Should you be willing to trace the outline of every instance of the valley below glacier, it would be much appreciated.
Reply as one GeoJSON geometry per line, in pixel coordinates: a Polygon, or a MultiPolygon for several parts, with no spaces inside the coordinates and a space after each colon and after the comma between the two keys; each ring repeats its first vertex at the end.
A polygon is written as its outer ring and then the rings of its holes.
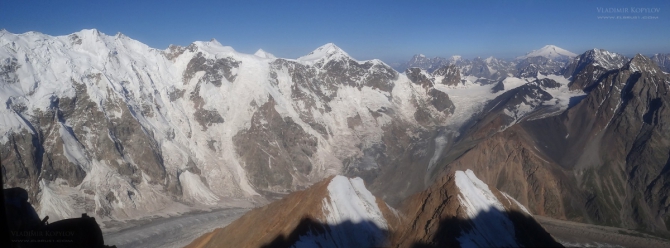
{"type": "Polygon", "coordinates": [[[670,241],[651,235],[628,229],[605,226],[596,225],[567,221],[537,215],[533,217],[555,238],[563,245],[567,247],[670,247],[670,241]]]}
{"type": "Polygon", "coordinates": [[[223,208],[221,209],[216,209],[206,212],[191,212],[178,216],[168,217],[148,218],[121,223],[105,223],[107,228],[103,229],[103,234],[106,244],[115,245],[119,248],[128,247],[183,247],[198,237],[217,228],[222,228],[234,221],[250,210],[249,208],[223,208]]]}

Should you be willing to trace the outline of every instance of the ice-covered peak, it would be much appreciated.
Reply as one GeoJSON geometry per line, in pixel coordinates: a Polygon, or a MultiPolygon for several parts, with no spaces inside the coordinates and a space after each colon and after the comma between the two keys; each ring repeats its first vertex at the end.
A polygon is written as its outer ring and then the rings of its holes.
{"type": "Polygon", "coordinates": [[[194,45],[200,47],[225,47],[215,39],[213,38],[209,41],[196,41],[192,43],[194,45]]]}
{"type": "Polygon", "coordinates": [[[214,38],[212,38],[208,43],[212,45],[220,46],[224,46],[214,38]]]}
{"type": "Polygon", "coordinates": [[[458,198],[461,200],[461,204],[467,207],[468,215],[472,214],[475,218],[477,214],[482,211],[488,211],[492,208],[495,208],[501,211],[504,211],[504,207],[498,200],[486,184],[478,178],[476,176],[473,171],[468,169],[465,172],[461,171],[455,171],[455,182],[460,191],[462,198],[458,198]]]}
{"type": "Polygon", "coordinates": [[[631,59],[627,66],[631,70],[635,72],[642,71],[654,72],[660,71],[660,68],[649,58],[643,55],[638,53],[635,57],[631,59]]]}
{"type": "Polygon", "coordinates": [[[423,54],[415,54],[409,62],[412,63],[419,63],[429,61],[430,59],[423,54]]]}
{"type": "Polygon", "coordinates": [[[486,63],[490,63],[495,60],[495,58],[491,56],[491,57],[486,58],[485,61],[486,63]]]}
{"type": "Polygon", "coordinates": [[[83,41],[85,47],[92,51],[107,46],[106,41],[110,41],[116,38],[120,38],[120,36],[109,36],[103,33],[96,29],[83,29],[83,30],[70,34],[70,38],[75,38],[79,40],[83,41]]]}
{"type": "Polygon", "coordinates": [[[611,70],[616,69],[623,67],[626,60],[625,56],[612,52],[608,51],[604,49],[599,49],[595,48],[587,51],[579,57],[579,61],[580,60],[587,63],[591,63],[597,66],[603,67],[607,70],[611,70]]]}
{"type": "Polygon", "coordinates": [[[363,221],[369,221],[374,223],[381,228],[386,228],[387,224],[385,219],[378,205],[375,197],[371,192],[367,190],[362,179],[358,177],[352,179],[342,176],[335,176],[327,186],[329,197],[324,200],[324,213],[327,220],[328,224],[339,224],[348,221],[355,223],[359,223],[363,221]]]}
{"type": "Polygon", "coordinates": [[[335,176],[330,181],[327,187],[327,196],[323,198],[321,209],[323,215],[321,222],[330,226],[325,235],[321,234],[301,236],[300,240],[296,243],[295,247],[315,247],[319,246],[334,247],[374,247],[379,246],[384,243],[385,235],[383,230],[387,230],[389,225],[385,216],[377,203],[377,199],[366,188],[361,178],[349,178],[342,176],[335,176]],[[348,223],[363,226],[365,228],[360,228],[354,233],[341,227],[348,227],[348,223]],[[325,244],[335,244],[333,245],[323,245],[325,244]]]}
{"type": "Polygon", "coordinates": [[[102,33],[96,29],[84,29],[80,31],[73,34],[79,35],[78,36],[83,39],[87,38],[100,36],[104,34],[102,33]]]}
{"type": "Polygon", "coordinates": [[[462,60],[462,56],[458,55],[454,55],[449,58],[453,61],[458,61],[462,60]]]}
{"type": "Polygon", "coordinates": [[[534,50],[530,52],[523,56],[518,57],[518,59],[524,59],[532,57],[544,57],[549,59],[566,58],[564,57],[571,58],[577,56],[576,54],[561,48],[554,45],[547,45],[537,50],[534,50]]]}
{"type": "Polygon", "coordinates": [[[256,56],[263,58],[271,59],[275,59],[276,57],[272,54],[267,52],[262,49],[258,49],[254,54],[256,56]]]}
{"type": "Polygon", "coordinates": [[[455,171],[455,183],[459,190],[458,200],[465,211],[467,216],[471,222],[471,230],[463,232],[461,236],[457,238],[463,247],[485,247],[494,245],[502,247],[516,247],[520,246],[515,238],[514,225],[506,213],[506,208],[484,182],[477,178],[473,172],[469,169],[464,172],[460,171],[455,171]]]}
{"type": "Polygon", "coordinates": [[[34,31],[30,31],[20,34],[15,34],[5,30],[5,33],[1,33],[0,37],[3,37],[13,41],[24,40],[29,42],[33,42],[47,40],[54,37],[38,32],[34,31]]]}
{"type": "Polygon", "coordinates": [[[234,56],[234,54],[239,54],[230,46],[225,46],[218,42],[216,39],[213,38],[209,41],[196,41],[191,44],[191,45],[196,47],[198,51],[211,54],[218,54],[222,56],[234,56]]]}
{"type": "Polygon", "coordinates": [[[312,64],[322,61],[328,61],[343,58],[350,58],[350,56],[345,52],[334,44],[332,43],[328,43],[316,49],[307,55],[301,57],[297,59],[298,61],[305,62],[312,64]]]}
{"type": "Polygon", "coordinates": [[[10,37],[15,35],[5,29],[0,29],[0,38],[5,37],[10,37]]]}

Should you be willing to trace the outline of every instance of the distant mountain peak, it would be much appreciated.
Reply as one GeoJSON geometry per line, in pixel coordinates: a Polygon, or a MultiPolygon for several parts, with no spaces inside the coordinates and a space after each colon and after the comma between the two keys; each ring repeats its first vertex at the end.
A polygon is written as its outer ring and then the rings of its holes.
{"type": "Polygon", "coordinates": [[[99,36],[105,33],[101,33],[99,30],[95,29],[84,29],[76,33],[77,34],[81,36],[99,36]]]}
{"type": "Polygon", "coordinates": [[[216,45],[223,46],[219,41],[214,38],[211,38],[209,42],[208,43],[216,45]]]}
{"type": "Polygon", "coordinates": [[[297,59],[299,61],[311,63],[315,63],[324,60],[329,60],[341,58],[351,58],[347,53],[333,43],[328,43],[319,47],[308,54],[297,59]]]}
{"type": "Polygon", "coordinates": [[[564,58],[566,57],[571,58],[577,56],[577,54],[571,52],[561,48],[554,45],[547,45],[537,50],[534,50],[530,52],[523,56],[518,57],[518,59],[524,59],[532,57],[544,57],[549,59],[564,58]]]}
{"type": "Polygon", "coordinates": [[[611,70],[623,67],[626,58],[622,55],[602,49],[594,48],[596,49],[586,51],[583,55],[579,56],[586,61],[593,64],[604,68],[608,70],[611,70]]]}
{"type": "Polygon", "coordinates": [[[670,53],[666,54],[658,53],[651,57],[652,61],[656,63],[662,70],[666,72],[670,72],[670,53]]]}
{"type": "Polygon", "coordinates": [[[276,57],[272,54],[267,52],[262,49],[258,49],[254,54],[256,56],[263,58],[271,59],[275,59],[276,57]]]}
{"type": "Polygon", "coordinates": [[[629,69],[635,72],[640,71],[644,71],[655,72],[660,71],[660,68],[649,58],[643,55],[638,53],[630,61],[627,66],[629,69]]]}

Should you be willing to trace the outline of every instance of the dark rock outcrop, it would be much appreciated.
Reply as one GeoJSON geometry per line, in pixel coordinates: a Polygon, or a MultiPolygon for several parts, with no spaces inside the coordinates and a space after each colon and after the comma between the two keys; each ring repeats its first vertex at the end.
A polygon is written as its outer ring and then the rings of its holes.
{"type": "Polygon", "coordinates": [[[268,101],[259,108],[252,117],[251,126],[248,130],[239,133],[233,137],[233,141],[236,146],[236,150],[245,164],[245,168],[254,186],[261,190],[268,191],[276,191],[294,188],[293,178],[304,178],[310,174],[312,167],[311,156],[316,151],[317,139],[306,132],[290,118],[284,118],[275,111],[275,100],[271,96],[268,101]]]}
{"type": "Polygon", "coordinates": [[[48,216],[41,220],[28,200],[28,192],[21,188],[11,188],[9,189],[3,189],[2,195],[4,204],[2,213],[6,218],[2,225],[6,225],[7,229],[2,228],[1,232],[6,232],[10,238],[9,247],[25,248],[42,247],[71,247],[110,248],[115,246],[105,246],[101,230],[95,219],[83,213],[81,218],[74,218],[57,221],[52,223],[48,223],[48,216]]]}
{"type": "Polygon", "coordinates": [[[606,72],[623,67],[627,60],[624,56],[619,54],[610,52],[603,49],[592,49],[575,58],[564,68],[562,73],[564,77],[572,79],[569,85],[571,90],[587,90],[597,83],[606,72]]]}

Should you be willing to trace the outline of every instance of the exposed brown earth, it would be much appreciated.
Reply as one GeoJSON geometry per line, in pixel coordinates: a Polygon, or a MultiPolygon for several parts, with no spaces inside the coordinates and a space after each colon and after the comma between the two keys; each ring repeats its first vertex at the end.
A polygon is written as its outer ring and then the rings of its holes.
{"type": "MultiPolygon", "coordinates": [[[[239,219],[224,228],[218,229],[195,240],[186,247],[287,247],[299,240],[301,235],[311,235],[328,232],[333,228],[324,224],[322,203],[328,192],[327,188],[332,178],[329,178],[312,186],[308,190],[294,192],[283,199],[263,207],[252,210],[239,219]]],[[[377,197],[377,203],[388,224],[388,238],[387,247],[431,247],[460,246],[459,237],[473,228],[473,223],[467,215],[464,208],[458,199],[460,191],[455,182],[455,175],[452,173],[441,178],[426,190],[414,195],[405,201],[399,213],[387,206],[381,199],[377,197]]],[[[531,216],[527,214],[510,198],[494,188],[489,188],[507,211],[503,215],[513,223],[513,240],[525,246],[561,247],[531,216]]],[[[481,218],[488,218],[487,213],[481,213],[481,218]]]]}
{"type": "Polygon", "coordinates": [[[495,135],[478,144],[449,165],[448,171],[472,169],[479,178],[486,183],[510,194],[521,203],[527,206],[532,213],[558,218],[565,218],[569,213],[577,210],[570,209],[570,202],[574,195],[565,184],[569,184],[568,172],[560,168],[547,157],[537,153],[537,149],[532,142],[532,138],[520,126],[514,126],[503,132],[495,135]]]}
{"type": "Polygon", "coordinates": [[[600,77],[584,100],[560,115],[532,121],[525,121],[499,132],[500,123],[505,123],[505,117],[494,111],[481,118],[458,144],[443,158],[446,173],[456,170],[471,169],[486,183],[508,193],[530,209],[534,214],[595,224],[643,229],[661,234],[667,234],[668,222],[670,169],[670,112],[669,77],[646,57],[638,55],[622,68],[609,71],[600,77]]]}
{"type": "Polygon", "coordinates": [[[296,229],[303,217],[317,219],[322,217],[321,205],[323,198],[327,196],[327,188],[332,177],[315,184],[307,190],[297,191],[278,201],[272,203],[260,208],[253,209],[239,219],[224,228],[218,229],[199,238],[187,246],[188,248],[203,247],[259,247],[271,243],[276,237],[288,237],[292,231],[296,229]]]}

